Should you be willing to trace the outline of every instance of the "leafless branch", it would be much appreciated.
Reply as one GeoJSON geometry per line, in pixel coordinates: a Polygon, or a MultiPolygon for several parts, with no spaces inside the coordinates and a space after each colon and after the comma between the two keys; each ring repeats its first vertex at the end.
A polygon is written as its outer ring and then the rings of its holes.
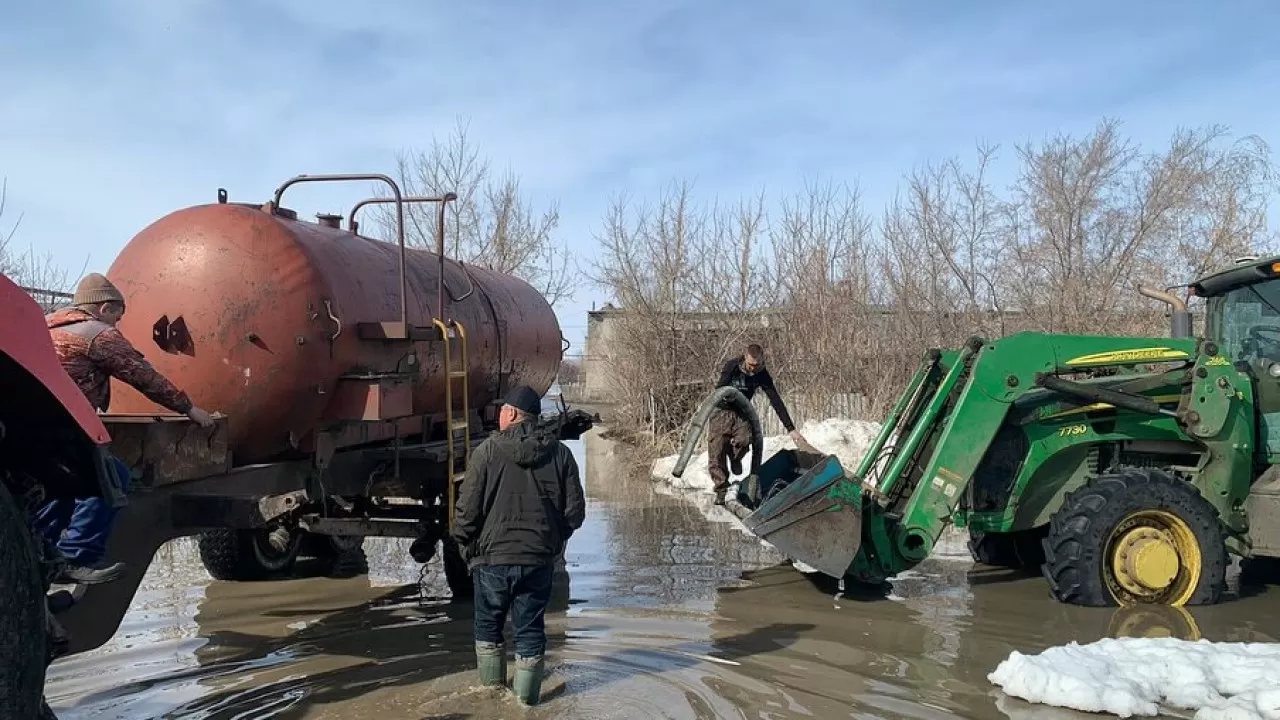
{"type": "Polygon", "coordinates": [[[953,158],[912,169],[876,223],[865,210],[856,185],[810,182],[799,192],[770,204],[763,194],[735,205],[699,204],[688,183],[675,183],[661,193],[655,208],[620,200],[611,207],[598,238],[603,250],[593,278],[619,305],[610,369],[618,401],[633,407],[632,419],[658,431],[680,427],[697,395],[687,384],[716,372],[719,361],[752,340],[765,343],[784,394],[862,395],[865,407],[878,416],[897,395],[927,347],[956,347],[971,335],[998,337],[1022,330],[1123,335],[1163,335],[1163,312],[1132,291],[1136,282],[1171,287],[1244,254],[1276,250],[1277,236],[1267,225],[1268,203],[1276,196],[1276,174],[1267,145],[1255,136],[1232,141],[1225,129],[1217,126],[1177,131],[1165,148],[1143,149],[1122,136],[1118,121],[1104,120],[1083,137],[1060,135],[1016,146],[1017,180],[1004,192],[990,183],[999,148],[979,144],[972,164],[953,158]]]}
{"type": "MultiPolygon", "coordinates": [[[[494,177],[489,161],[469,139],[467,124],[460,119],[452,134],[444,140],[434,137],[428,150],[403,150],[397,160],[397,180],[408,195],[437,195],[454,191],[458,197],[446,217],[446,252],[454,259],[519,277],[538,288],[553,306],[572,297],[578,285],[566,245],[555,238],[560,219],[557,202],[550,202],[539,208],[522,190],[520,177],[510,169],[494,177]]],[[[435,250],[437,212],[434,206],[417,204],[406,206],[406,242],[413,246],[435,250]]],[[[373,207],[382,238],[394,238],[395,222],[394,210],[389,204],[373,207]]],[[[384,187],[377,192],[388,195],[384,187]]]]}

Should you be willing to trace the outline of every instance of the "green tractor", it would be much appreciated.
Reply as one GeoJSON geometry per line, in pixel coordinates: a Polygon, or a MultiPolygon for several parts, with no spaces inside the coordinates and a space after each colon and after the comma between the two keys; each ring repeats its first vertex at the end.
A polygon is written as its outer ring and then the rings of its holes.
{"type": "MultiPolygon", "coordinates": [[[[972,339],[960,350],[930,351],[857,468],[847,473],[835,457],[787,449],[754,467],[729,504],[749,529],[791,557],[836,578],[877,585],[927,559],[949,524],[969,530],[971,551],[980,562],[1041,571],[1059,602],[1091,606],[1154,604],[1176,606],[1214,604],[1222,597],[1231,556],[1272,568],[1280,554],[1280,257],[1241,260],[1188,286],[1206,305],[1204,337],[1195,339],[1187,306],[1173,294],[1142,288],[1140,293],[1170,304],[1173,331],[1168,339],[1019,333],[996,340],[972,339]]],[[[703,409],[732,393],[724,388],[703,409]]]]}

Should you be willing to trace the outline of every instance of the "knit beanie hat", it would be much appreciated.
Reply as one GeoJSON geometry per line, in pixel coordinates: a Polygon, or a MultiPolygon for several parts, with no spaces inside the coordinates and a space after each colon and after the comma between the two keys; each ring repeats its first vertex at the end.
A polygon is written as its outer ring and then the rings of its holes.
{"type": "Polygon", "coordinates": [[[117,303],[121,305],[125,305],[123,295],[106,277],[98,273],[91,273],[82,278],[77,287],[73,297],[73,305],[79,306],[88,305],[97,305],[109,302],[117,303]]]}

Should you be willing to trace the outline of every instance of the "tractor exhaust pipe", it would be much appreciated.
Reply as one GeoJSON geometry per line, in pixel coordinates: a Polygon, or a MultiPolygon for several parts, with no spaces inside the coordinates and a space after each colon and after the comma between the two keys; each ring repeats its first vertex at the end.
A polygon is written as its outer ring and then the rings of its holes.
{"type": "Polygon", "coordinates": [[[1171,321],[1170,336],[1176,338],[1187,338],[1192,337],[1192,331],[1193,327],[1192,316],[1183,300],[1170,292],[1158,290],[1140,283],[1137,287],[1138,292],[1144,296],[1169,304],[1171,311],[1171,321]]]}

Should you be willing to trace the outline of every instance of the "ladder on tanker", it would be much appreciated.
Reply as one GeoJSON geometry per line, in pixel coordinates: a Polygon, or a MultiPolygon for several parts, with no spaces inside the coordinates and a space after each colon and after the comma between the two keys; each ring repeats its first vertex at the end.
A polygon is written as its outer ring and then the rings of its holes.
{"type": "Polygon", "coordinates": [[[469,366],[466,331],[462,324],[456,321],[446,321],[436,318],[433,323],[440,333],[445,377],[445,424],[447,436],[447,469],[449,479],[447,493],[448,526],[452,529],[458,483],[465,475],[458,472],[458,436],[461,435],[461,455],[463,468],[469,464],[471,445],[468,370],[469,366]],[[459,352],[455,365],[452,339],[456,339],[459,352]],[[455,394],[455,384],[460,380],[461,390],[455,394]],[[461,396],[461,408],[455,407],[455,400],[461,396]]]}

